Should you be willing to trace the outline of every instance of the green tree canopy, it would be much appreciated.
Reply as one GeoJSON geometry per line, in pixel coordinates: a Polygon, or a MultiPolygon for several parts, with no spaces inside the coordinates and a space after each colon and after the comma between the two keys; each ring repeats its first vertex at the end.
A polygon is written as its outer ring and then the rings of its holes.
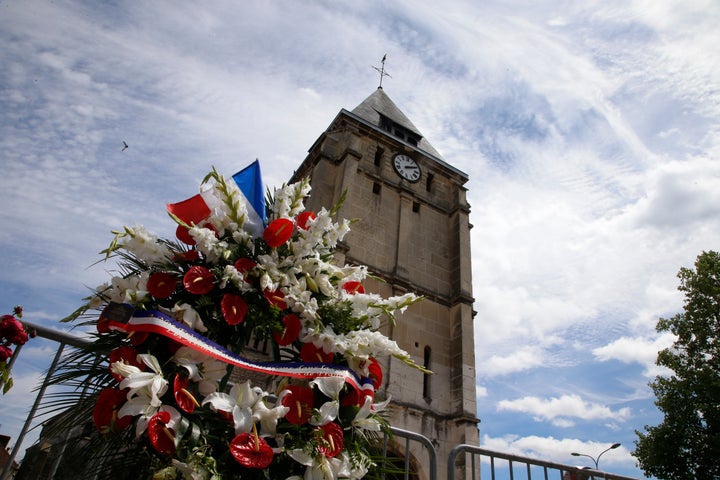
{"type": "Polygon", "coordinates": [[[650,384],[656,396],[656,404],[664,415],[664,421],[656,426],[644,426],[645,432],[636,431],[635,454],[644,473],[662,479],[682,480],[693,479],[720,479],[720,253],[709,251],[697,256],[694,269],[681,268],[678,274],[681,285],[677,288],[685,294],[684,311],[669,319],[660,318],[656,328],[658,332],[672,332],[677,338],[673,345],[659,352],[656,364],[672,370],[672,375],[659,376],[650,384]]]}

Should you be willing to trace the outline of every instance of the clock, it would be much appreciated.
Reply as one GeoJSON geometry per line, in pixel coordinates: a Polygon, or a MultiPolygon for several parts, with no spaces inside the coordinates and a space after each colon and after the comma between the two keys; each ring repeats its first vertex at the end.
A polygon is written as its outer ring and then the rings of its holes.
{"type": "Polygon", "coordinates": [[[420,180],[421,175],[421,171],[419,166],[415,160],[408,156],[403,154],[398,154],[393,157],[392,161],[393,167],[397,174],[403,178],[411,182],[416,182],[420,180]]]}

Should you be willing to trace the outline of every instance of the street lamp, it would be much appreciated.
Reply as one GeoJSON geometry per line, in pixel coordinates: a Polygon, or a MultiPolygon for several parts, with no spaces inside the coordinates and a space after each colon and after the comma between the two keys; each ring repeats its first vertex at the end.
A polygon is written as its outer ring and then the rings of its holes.
{"type": "Polygon", "coordinates": [[[608,451],[620,447],[621,443],[614,443],[595,457],[585,454],[574,452],[571,453],[572,456],[581,456],[590,458],[594,462],[596,470],[599,470],[599,461],[601,456],[608,451]]]}

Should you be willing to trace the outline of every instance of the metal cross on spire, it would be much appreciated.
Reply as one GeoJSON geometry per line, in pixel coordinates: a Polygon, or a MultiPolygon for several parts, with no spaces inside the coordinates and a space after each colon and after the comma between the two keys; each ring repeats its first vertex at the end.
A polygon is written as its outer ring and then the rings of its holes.
{"type": "Polygon", "coordinates": [[[384,75],[385,76],[392,78],[386,71],[385,73],[385,63],[387,55],[386,53],[382,58],[381,62],[381,66],[380,68],[373,66],[371,67],[373,68],[380,73],[380,77],[379,88],[382,88],[382,83],[384,75]]]}

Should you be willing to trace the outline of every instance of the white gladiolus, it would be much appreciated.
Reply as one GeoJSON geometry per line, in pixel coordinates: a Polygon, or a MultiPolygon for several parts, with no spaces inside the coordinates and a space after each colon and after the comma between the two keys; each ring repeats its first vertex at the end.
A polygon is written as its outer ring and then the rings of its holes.
{"type": "Polygon", "coordinates": [[[149,265],[154,265],[166,262],[172,257],[172,253],[166,245],[162,244],[156,236],[148,232],[144,226],[139,225],[132,227],[125,227],[126,235],[120,245],[126,250],[145,262],[149,265]]]}

